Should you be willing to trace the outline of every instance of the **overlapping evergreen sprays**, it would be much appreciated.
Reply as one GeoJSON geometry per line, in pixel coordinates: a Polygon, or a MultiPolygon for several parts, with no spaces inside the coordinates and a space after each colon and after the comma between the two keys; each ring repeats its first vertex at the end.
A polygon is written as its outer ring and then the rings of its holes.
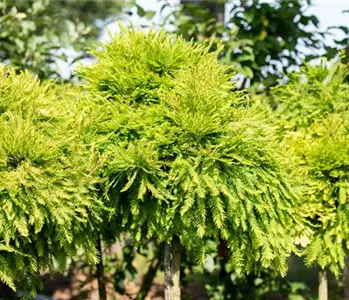
{"type": "Polygon", "coordinates": [[[270,95],[277,105],[275,113],[282,137],[296,155],[303,179],[303,198],[306,204],[306,210],[313,225],[313,234],[309,235],[310,242],[304,251],[305,259],[308,264],[318,264],[323,272],[320,277],[320,300],[327,299],[325,271],[327,267],[337,276],[342,272],[349,249],[349,230],[348,223],[349,213],[348,206],[349,184],[348,178],[349,172],[349,125],[348,121],[349,97],[349,85],[344,82],[347,74],[347,67],[339,63],[332,63],[328,67],[328,62],[324,61],[318,66],[305,65],[299,73],[291,74],[289,84],[275,87],[270,95]]]}
{"type": "Polygon", "coordinates": [[[81,69],[81,76],[87,79],[91,102],[89,112],[95,116],[84,133],[96,142],[96,147],[106,159],[101,187],[111,206],[115,209],[117,216],[111,230],[132,232],[137,239],[147,237],[170,243],[169,251],[172,256],[170,275],[177,285],[169,294],[178,296],[178,259],[178,239],[185,248],[195,250],[199,260],[204,257],[206,239],[222,240],[228,245],[236,271],[247,272],[263,267],[271,267],[284,274],[286,270],[286,259],[295,248],[294,239],[297,224],[301,225],[302,219],[297,212],[298,205],[291,187],[287,159],[283,156],[276,140],[273,128],[261,121],[253,108],[242,105],[243,93],[233,91],[234,85],[216,58],[217,53],[209,53],[207,48],[186,42],[180,38],[161,32],[145,32],[121,28],[121,32],[105,45],[100,45],[93,53],[99,60],[93,66],[81,69]]]}
{"type": "Polygon", "coordinates": [[[96,261],[95,240],[93,223],[99,220],[101,206],[99,200],[94,198],[93,188],[95,181],[92,168],[95,164],[95,157],[90,155],[84,144],[79,142],[79,119],[75,117],[75,100],[64,87],[57,88],[51,83],[41,83],[26,72],[16,74],[15,70],[0,65],[0,201],[1,205],[0,216],[0,279],[13,289],[18,286],[25,292],[34,294],[39,283],[38,278],[41,271],[47,271],[55,266],[64,267],[67,258],[75,254],[79,248],[84,248],[86,254],[91,261],[96,261]]]}

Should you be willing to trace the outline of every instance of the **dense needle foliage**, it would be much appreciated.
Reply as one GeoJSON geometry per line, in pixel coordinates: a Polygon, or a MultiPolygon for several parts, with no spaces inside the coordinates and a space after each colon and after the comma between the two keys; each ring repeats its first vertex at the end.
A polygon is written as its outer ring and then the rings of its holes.
{"type": "Polygon", "coordinates": [[[302,147],[304,154],[303,163],[307,165],[308,169],[308,173],[315,181],[313,186],[307,191],[307,195],[312,201],[311,211],[315,220],[315,226],[316,233],[313,237],[310,244],[306,249],[306,259],[309,264],[316,263],[323,268],[328,266],[337,276],[344,267],[344,261],[348,254],[349,246],[349,228],[348,224],[349,212],[348,206],[349,184],[349,126],[348,119],[338,116],[331,116],[322,122],[311,127],[312,132],[312,136],[304,139],[302,147]]]}
{"type": "Polygon", "coordinates": [[[349,94],[349,85],[344,82],[347,72],[347,67],[339,63],[331,63],[329,67],[329,61],[323,59],[317,67],[307,63],[301,70],[302,71],[289,74],[289,82],[285,85],[279,85],[272,89],[271,97],[274,106],[277,106],[277,114],[282,122],[279,124],[287,131],[297,131],[307,130],[312,123],[321,120],[334,113],[342,113],[348,110],[349,94]]]}
{"type": "Polygon", "coordinates": [[[349,85],[344,82],[347,74],[346,66],[339,63],[333,63],[328,66],[328,62],[324,61],[318,66],[307,65],[303,68],[302,72],[292,75],[289,83],[285,86],[276,87],[272,93],[273,99],[277,104],[276,114],[284,139],[297,156],[304,184],[303,195],[309,215],[309,219],[313,224],[313,232],[310,237],[310,244],[305,249],[305,256],[308,264],[316,263],[323,269],[328,266],[337,276],[344,266],[344,261],[349,249],[348,205],[349,187],[349,129],[348,125],[349,91],[349,85]]]}
{"type": "Polygon", "coordinates": [[[122,29],[109,43],[99,45],[93,53],[99,59],[94,65],[80,69],[81,76],[87,79],[90,100],[90,110],[85,109],[87,119],[94,120],[87,123],[85,136],[89,136],[105,159],[101,188],[117,215],[110,229],[132,232],[137,239],[144,237],[167,241],[174,235],[179,236],[183,245],[188,249],[195,249],[198,259],[202,259],[206,249],[206,240],[223,241],[231,251],[231,259],[237,271],[251,271],[259,268],[272,266],[276,270],[285,273],[286,259],[295,248],[294,242],[295,232],[302,219],[296,212],[298,205],[290,186],[289,169],[276,141],[273,128],[261,121],[253,107],[245,106],[245,96],[240,92],[233,92],[234,86],[224,67],[217,62],[217,53],[208,53],[208,49],[185,41],[181,38],[161,32],[146,32],[122,29]]]}
{"type": "Polygon", "coordinates": [[[67,258],[75,254],[79,247],[84,248],[89,259],[96,261],[92,222],[98,220],[99,202],[93,199],[92,187],[94,181],[89,168],[94,158],[89,156],[86,151],[79,143],[74,128],[79,124],[72,118],[75,111],[73,101],[67,100],[72,98],[63,86],[57,92],[51,83],[42,84],[26,72],[18,74],[13,70],[0,65],[0,199],[1,203],[0,218],[0,280],[15,290],[17,283],[25,291],[34,293],[40,271],[47,271],[55,266],[64,267],[67,258]]]}

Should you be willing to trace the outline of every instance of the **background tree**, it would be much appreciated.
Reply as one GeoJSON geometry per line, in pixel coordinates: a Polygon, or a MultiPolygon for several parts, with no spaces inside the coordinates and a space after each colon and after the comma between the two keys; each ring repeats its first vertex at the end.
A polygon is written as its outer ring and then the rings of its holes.
{"type": "Polygon", "coordinates": [[[90,43],[98,38],[101,31],[107,23],[121,17],[136,4],[131,1],[126,4],[115,1],[72,1],[68,0],[58,1],[51,0],[25,1],[0,1],[0,62],[13,65],[21,69],[27,69],[39,75],[40,79],[55,78],[61,78],[64,68],[87,56],[86,48],[90,43]]]}
{"type": "MultiPolygon", "coordinates": [[[[40,2],[45,3],[45,8],[46,12],[51,18],[63,21],[68,20],[76,24],[82,23],[90,28],[88,35],[90,38],[97,39],[105,23],[119,18],[126,14],[131,13],[130,9],[137,4],[134,0],[121,3],[118,1],[112,1],[96,0],[92,1],[86,0],[73,1],[69,0],[62,0],[58,1],[52,0],[39,0],[40,2]]],[[[16,1],[4,1],[9,8],[15,7],[21,11],[25,11],[38,1],[34,0],[20,0],[16,1]]]]}
{"type": "MultiPolygon", "coordinates": [[[[210,1],[188,0],[181,0],[180,4],[181,3],[183,11],[186,15],[192,18],[195,18],[195,21],[202,22],[203,20],[203,16],[205,16],[205,20],[212,22],[214,20],[222,25],[224,24],[225,10],[225,1],[215,0],[210,1]],[[198,10],[201,9],[204,14],[200,16],[197,16],[198,10]]],[[[199,34],[200,30],[198,30],[196,34],[199,34]]],[[[192,32],[188,34],[194,34],[192,32]]]]}
{"type": "MultiPolygon", "coordinates": [[[[264,2],[256,0],[252,1],[236,1],[232,2],[226,1],[181,1],[182,5],[175,8],[175,13],[165,18],[165,23],[169,22],[176,27],[175,32],[180,34],[189,40],[193,38],[197,41],[209,40],[213,42],[213,49],[222,38],[226,47],[221,53],[221,62],[228,64],[233,64],[237,72],[242,76],[241,87],[268,87],[276,84],[278,79],[304,62],[315,57],[313,52],[321,53],[320,49],[325,49],[324,35],[319,29],[319,21],[315,15],[310,15],[305,12],[311,5],[311,1],[284,1],[264,2]],[[222,17],[227,7],[231,8],[224,23],[222,17]],[[312,50],[305,54],[305,48],[312,50]],[[309,29],[314,26],[317,30],[309,29]]],[[[327,55],[334,56],[339,52],[334,48],[327,55]]],[[[321,54],[326,54],[324,50],[321,54]]]]}
{"type": "Polygon", "coordinates": [[[74,46],[78,49],[83,46],[86,41],[84,36],[91,30],[82,23],[75,23],[71,20],[67,19],[63,20],[48,14],[48,1],[40,1],[34,1],[30,7],[28,2],[25,7],[21,7],[20,2],[0,2],[0,9],[1,11],[0,26],[1,33],[0,38],[0,62],[12,65],[22,69],[27,69],[39,75],[40,78],[51,78],[60,76],[60,71],[57,62],[69,60],[66,53],[61,50],[74,46]]]}

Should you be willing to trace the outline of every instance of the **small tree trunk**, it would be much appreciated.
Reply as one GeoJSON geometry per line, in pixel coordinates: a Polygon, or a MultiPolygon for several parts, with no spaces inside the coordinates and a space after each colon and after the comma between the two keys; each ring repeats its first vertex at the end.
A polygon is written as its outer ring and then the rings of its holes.
{"type": "Polygon", "coordinates": [[[346,258],[345,262],[345,266],[343,272],[343,284],[344,296],[343,300],[349,300],[349,258],[346,258]]]}
{"type": "Polygon", "coordinates": [[[319,300],[328,300],[328,286],[327,275],[326,270],[320,270],[319,273],[319,291],[318,289],[319,296],[319,300]]]}
{"type": "Polygon", "coordinates": [[[97,249],[100,254],[100,259],[97,265],[97,269],[96,276],[98,281],[99,299],[102,300],[107,300],[106,287],[104,272],[103,257],[102,246],[102,242],[100,237],[98,240],[97,247],[97,249]]]}
{"type": "Polygon", "coordinates": [[[179,238],[177,236],[173,236],[171,244],[166,243],[165,246],[164,260],[165,282],[165,300],[181,300],[180,281],[180,268],[181,250],[181,246],[179,238]]]}

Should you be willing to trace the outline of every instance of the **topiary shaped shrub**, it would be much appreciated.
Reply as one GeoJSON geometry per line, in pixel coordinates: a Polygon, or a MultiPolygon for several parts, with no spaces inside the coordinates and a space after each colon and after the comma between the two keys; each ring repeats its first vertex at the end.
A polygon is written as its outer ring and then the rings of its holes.
{"type": "Polygon", "coordinates": [[[344,83],[347,75],[347,66],[339,63],[330,63],[324,59],[317,65],[312,65],[309,63],[302,67],[300,71],[289,74],[289,82],[285,85],[278,85],[271,89],[271,98],[277,107],[276,112],[286,124],[281,124],[287,131],[302,130],[302,128],[307,128],[317,121],[325,118],[333,113],[341,113],[348,110],[349,94],[349,85],[344,83]]]}
{"type": "Polygon", "coordinates": [[[114,232],[126,231],[132,233],[136,239],[149,238],[167,242],[165,253],[165,299],[179,299],[179,264],[181,247],[193,250],[200,261],[204,258],[207,239],[225,243],[229,249],[234,267],[239,272],[251,272],[263,267],[271,267],[285,275],[286,269],[286,259],[295,249],[294,239],[297,226],[302,226],[302,217],[297,214],[297,204],[291,184],[289,169],[276,140],[274,129],[261,120],[253,107],[243,105],[246,101],[244,94],[234,90],[234,85],[225,69],[217,60],[217,52],[209,53],[207,48],[186,42],[181,38],[162,32],[129,30],[121,27],[121,31],[109,43],[99,45],[93,53],[98,60],[94,65],[80,69],[80,74],[88,81],[87,88],[91,100],[90,110],[86,112],[91,121],[86,128],[86,135],[96,142],[96,146],[105,159],[101,189],[116,213],[115,219],[110,229],[114,232]]]}
{"type": "Polygon", "coordinates": [[[16,74],[15,70],[0,65],[0,200],[1,204],[0,217],[0,280],[15,290],[17,286],[27,293],[35,294],[35,288],[40,285],[39,277],[41,272],[49,270],[56,266],[63,268],[68,257],[74,255],[79,248],[84,248],[89,259],[95,261],[96,257],[93,222],[98,220],[101,205],[93,196],[92,192],[94,181],[90,167],[92,161],[85,148],[77,141],[78,134],[72,125],[77,123],[73,118],[74,112],[74,102],[65,100],[63,96],[64,88],[60,88],[58,95],[52,83],[41,83],[26,72],[16,74]]]}
{"type": "Polygon", "coordinates": [[[349,169],[349,129],[348,125],[349,97],[349,85],[344,81],[348,73],[346,66],[338,62],[329,64],[324,60],[319,66],[306,65],[299,73],[292,74],[287,85],[274,88],[270,95],[278,105],[274,113],[281,130],[283,140],[297,156],[296,160],[300,170],[299,174],[303,179],[303,195],[306,211],[312,226],[309,236],[308,246],[303,251],[307,265],[317,264],[320,268],[320,285],[326,293],[319,293],[319,299],[327,299],[327,289],[326,269],[330,270],[338,277],[345,266],[345,260],[349,253],[348,201],[349,189],[348,181],[349,169]]]}

